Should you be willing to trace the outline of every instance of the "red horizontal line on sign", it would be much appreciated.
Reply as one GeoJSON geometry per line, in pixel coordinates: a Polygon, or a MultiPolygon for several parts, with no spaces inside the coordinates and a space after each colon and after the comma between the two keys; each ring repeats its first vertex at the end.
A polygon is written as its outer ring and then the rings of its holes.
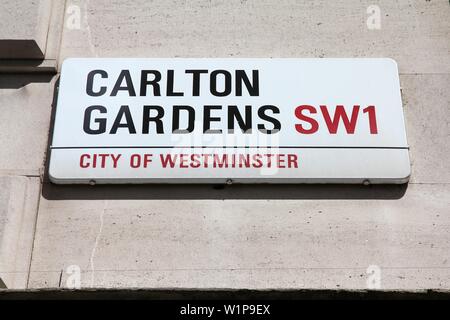
{"type": "Polygon", "coordinates": [[[362,147],[358,146],[297,146],[79,146],[65,147],[51,146],[50,149],[160,149],[174,149],[178,148],[181,149],[185,149],[192,148],[190,149],[201,148],[214,148],[216,149],[220,148],[227,149],[244,149],[242,148],[248,149],[252,148],[257,149],[261,148],[276,149],[409,149],[409,147],[370,147],[366,146],[362,147]]]}

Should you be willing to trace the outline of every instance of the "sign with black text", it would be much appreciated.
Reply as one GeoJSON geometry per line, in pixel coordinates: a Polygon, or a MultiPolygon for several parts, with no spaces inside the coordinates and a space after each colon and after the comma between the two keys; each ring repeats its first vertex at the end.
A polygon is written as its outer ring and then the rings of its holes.
{"type": "Polygon", "coordinates": [[[53,183],[403,183],[408,181],[410,169],[397,66],[392,59],[109,59],[88,58],[84,59],[67,59],[62,67],[51,150],[49,176],[53,183]]]}

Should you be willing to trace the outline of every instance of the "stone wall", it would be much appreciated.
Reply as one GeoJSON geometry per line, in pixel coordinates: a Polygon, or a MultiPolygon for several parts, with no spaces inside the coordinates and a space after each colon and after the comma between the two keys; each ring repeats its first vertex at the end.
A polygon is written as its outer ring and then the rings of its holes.
{"type": "Polygon", "coordinates": [[[450,289],[450,143],[450,90],[450,6],[448,0],[380,0],[184,1],[55,0],[21,1],[3,0],[0,8],[0,108],[0,277],[9,288],[56,288],[72,285],[79,267],[82,287],[221,288],[366,288],[370,270],[380,270],[382,289],[450,289]],[[46,158],[58,67],[67,57],[389,57],[399,64],[403,100],[412,165],[411,182],[404,186],[282,186],[229,186],[221,189],[210,186],[57,186],[49,183],[46,174],[46,158]],[[371,24],[378,8],[380,12],[380,24],[371,24]]]}

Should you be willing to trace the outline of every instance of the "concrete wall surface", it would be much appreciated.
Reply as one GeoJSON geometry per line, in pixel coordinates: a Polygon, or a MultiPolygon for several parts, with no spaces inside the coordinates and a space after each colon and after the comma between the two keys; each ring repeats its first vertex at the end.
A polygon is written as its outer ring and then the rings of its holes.
{"type": "Polygon", "coordinates": [[[51,0],[27,1],[3,0],[1,5],[0,18],[0,39],[5,40],[10,40],[5,44],[0,44],[0,58],[7,59],[24,59],[43,58],[47,41],[48,28],[51,15],[51,0]]]}
{"type": "Polygon", "coordinates": [[[448,0],[356,0],[170,1],[69,0],[65,1],[1,1],[0,19],[6,27],[0,28],[0,44],[7,39],[36,39],[37,44],[47,39],[42,59],[55,61],[56,66],[69,57],[387,57],[395,59],[399,66],[412,169],[409,185],[391,186],[296,185],[251,186],[236,185],[219,188],[208,185],[188,186],[59,186],[51,184],[46,177],[48,139],[51,128],[52,109],[58,75],[50,72],[0,74],[0,277],[9,288],[88,287],[115,288],[139,287],[160,288],[277,288],[364,289],[374,287],[384,289],[450,289],[450,89],[450,5],[448,0]],[[43,18],[51,26],[42,33],[43,18]],[[47,20],[41,10],[51,13],[47,20]]]}

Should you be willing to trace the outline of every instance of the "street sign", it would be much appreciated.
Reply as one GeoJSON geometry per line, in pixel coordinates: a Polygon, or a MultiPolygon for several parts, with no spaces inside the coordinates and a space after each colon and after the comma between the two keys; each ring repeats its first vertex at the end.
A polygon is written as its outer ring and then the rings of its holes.
{"type": "Polygon", "coordinates": [[[409,180],[410,168],[397,66],[392,59],[93,59],[67,59],[62,66],[50,158],[49,175],[53,183],[404,183],[409,180]]]}

